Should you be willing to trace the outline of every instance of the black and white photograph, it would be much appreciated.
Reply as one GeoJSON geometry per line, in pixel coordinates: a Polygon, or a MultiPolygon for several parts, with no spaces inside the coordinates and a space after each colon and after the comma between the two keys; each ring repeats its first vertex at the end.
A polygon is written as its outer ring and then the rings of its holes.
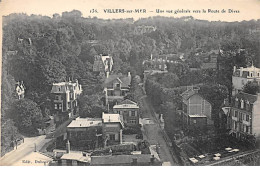
{"type": "Polygon", "coordinates": [[[1,147],[0,166],[156,166],[260,166],[260,0],[254,0],[83,0],[0,0],[0,19],[1,97],[1,147]]]}

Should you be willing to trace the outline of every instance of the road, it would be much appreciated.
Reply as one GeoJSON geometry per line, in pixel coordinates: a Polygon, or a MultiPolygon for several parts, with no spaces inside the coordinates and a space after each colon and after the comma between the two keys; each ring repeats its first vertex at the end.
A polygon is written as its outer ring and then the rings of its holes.
{"type": "Polygon", "coordinates": [[[42,136],[32,137],[28,138],[24,138],[24,143],[23,143],[17,147],[18,148],[8,153],[4,156],[0,158],[0,166],[8,166],[13,165],[18,162],[25,159],[22,158],[26,156],[29,154],[34,151],[35,151],[35,143],[36,145],[36,151],[40,150],[44,145],[46,143],[50,141],[50,139],[45,139],[46,136],[44,135],[42,136]]]}
{"type": "Polygon", "coordinates": [[[151,119],[150,122],[150,124],[145,124],[144,126],[145,134],[147,138],[147,139],[151,145],[159,145],[159,151],[158,153],[160,157],[163,162],[170,162],[172,166],[173,165],[179,165],[174,162],[174,161],[167,145],[166,141],[165,141],[163,136],[161,126],[160,128],[159,123],[155,116],[152,114],[154,111],[152,106],[147,98],[148,97],[143,97],[142,99],[143,105],[142,116],[143,120],[144,118],[151,119]]]}

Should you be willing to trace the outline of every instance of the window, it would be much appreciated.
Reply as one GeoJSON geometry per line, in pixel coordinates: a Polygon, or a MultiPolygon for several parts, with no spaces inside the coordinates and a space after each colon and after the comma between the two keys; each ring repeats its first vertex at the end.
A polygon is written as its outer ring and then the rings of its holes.
{"type": "Polygon", "coordinates": [[[248,134],[249,130],[249,126],[246,126],[246,131],[248,134]]]}
{"type": "Polygon", "coordinates": [[[61,91],[60,87],[59,86],[58,91],[61,91]]]}
{"type": "Polygon", "coordinates": [[[135,116],[135,111],[131,111],[131,116],[135,116]]]}
{"type": "Polygon", "coordinates": [[[62,109],[62,105],[60,103],[59,105],[59,109],[61,110],[62,109]]]}
{"type": "Polygon", "coordinates": [[[120,114],[120,111],[117,111],[117,114],[120,114]]]}
{"type": "Polygon", "coordinates": [[[56,110],[57,108],[58,110],[57,105],[58,104],[54,104],[56,110]]]}
{"type": "Polygon", "coordinates": [[[236,111],[235,110],[233,116],[236,117],[238,117],[238,112],[236,111]]]}
{"type": "Polygon", "coordinates": [[[109,134],[109,140],[115,140],[115,134],[109,134]]]}
{"type": "Polygon", "coordinates": [[[239,114],[239,120],[242,120],[243,118],[243,113],[241,111],[239,114]]]}
{"type": "Polygon", "coordinates": [[[130,120],[130,123],[135,124],[136,124],[136,120],[132,119],[134,120],[130,120]]]}
{"type": "Polygon", "coordinates": [[[249,121],[250,117],[249,115],[246,115],[246,121],[250,122],[249,121]]]}
{"type": "Polygon", "coordinates": [[[193,120],[193,123],[196,124],[196,120],[193,120]]]}
{"type": "Polygon", "coordinates": [[[70,93],[70,98],[73,99],[73,93],[70,93]]]}
{"type": "Polygon", "coordinates": [[[116,87],[118,87],[119,89],[120,85],[119,82],[117,85],[116,83],[116,87]]]}

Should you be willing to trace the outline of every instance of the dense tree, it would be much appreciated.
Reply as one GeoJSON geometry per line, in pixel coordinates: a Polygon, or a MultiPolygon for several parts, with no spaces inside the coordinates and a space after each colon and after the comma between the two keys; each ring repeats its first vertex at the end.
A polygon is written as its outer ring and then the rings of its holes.
{"type": "Polygon", "coordinates": [[[260,86],[257,81],[250,81],[244,86],[243,91],[243,92],[255,95],[260,92],[260,86]]]}
{"type": "Polygon", "coordinates": [[[42,116],[41,111],[39,107],[34,101],[27,99],[21,99],[14,102],[12,107],[9,113],[9,117],[14,120],[16,127],[17,125],[18,130],[25,133],[32,134],[36,132],[38,127],[39,128],[40,128],[42,123],[42,116]]]}

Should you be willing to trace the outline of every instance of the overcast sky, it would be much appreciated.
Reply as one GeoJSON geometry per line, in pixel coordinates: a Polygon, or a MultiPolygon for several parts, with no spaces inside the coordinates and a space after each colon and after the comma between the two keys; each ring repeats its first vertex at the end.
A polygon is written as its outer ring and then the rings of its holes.
{"type": "Polygon", "coordinates": [[[70,11],[74,9],[82,11],[84,17],[92,16],[91,17],[96,16],[102,18],[132,18],[137,19],[145,17],[160,15],[161,16],[171,16],[175,17],[188,16],[192,15],[194,17],[198,19],[203,19],[213,21],[236,21],[256,19],[260,19],[260,0],[152,0],[86,0],[3,0],[0,3],[0,12],[3,15],[7,15],[11,13],[18,13],[37,14],[51,16],[55,13],[59,13],[60,14],[65,11],[70,11]],[[192,13],[184,14],[161,14],[155,13],[156,9],[169,10],[175,10],[179,9],[190,10],[198,10],[207,9],[218,10],[221,12],[222,9],[229,10],[227,9],[239,10],[241,13],[210,13],[190,14],[192,13]],[[115,8],[134,9],[146,9],[147,11],[155,11],[153,12],[149,12],[145,14],[105,14],[103,9],[117,9],[115,8]],[[99,13],[97,14],[91,14],[90,11],[92,9],[97,9],[99,13]]]}

